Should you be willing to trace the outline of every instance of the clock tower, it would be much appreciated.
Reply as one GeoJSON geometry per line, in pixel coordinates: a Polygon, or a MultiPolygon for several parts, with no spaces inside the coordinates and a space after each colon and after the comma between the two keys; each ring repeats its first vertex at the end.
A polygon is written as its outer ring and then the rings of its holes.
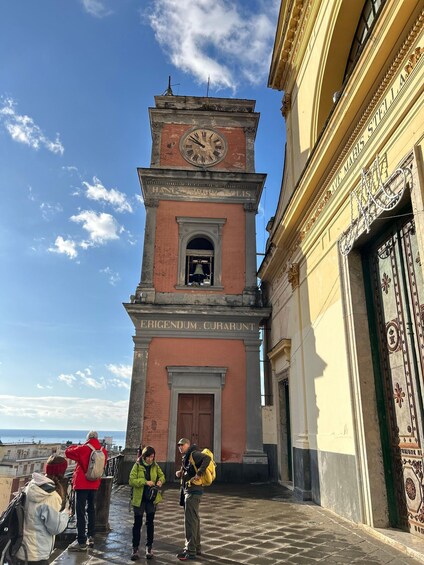
{"type": "Polygon", "coordinates": [[[269,311],[263,307],[257,284],[255,218],[266,175],[254,173],[254,142],[259,118],[254,101],[237,99],[175,96],[169,90],[167,95],[155,97],[155,107],[149,109],[152,138],[151,167],[137,169],[146,211],[145,233],[141,277],[135,292],[125,307],[134,324],[134,355],[124,463],[126,470],[133,463],[138,445],[154,445],[157,460],[164,465],[168,478],[182,461],[176,445],[179,437],[187,437],[200,448],[207,447],[213,451],[218,467],[218,479],[225,481],[264,480],[268,478],[267,456],[263,451],[259,352],[260,346],[259,327],[269,311]]]}

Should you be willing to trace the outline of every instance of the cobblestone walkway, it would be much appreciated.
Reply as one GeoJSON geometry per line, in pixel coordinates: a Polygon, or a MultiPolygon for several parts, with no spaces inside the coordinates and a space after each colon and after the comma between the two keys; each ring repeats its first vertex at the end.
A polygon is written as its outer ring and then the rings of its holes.
{"type": "MultiPolygon", "coordinates": [[[[368,534],[364,529],[343,520],[315,505],[294,500],[290,491],[276,485],[214,485],[204,495],[201,504],[202,557],[196,562],[206,564],[228,564],[271,565],[280,563],[295,564],[307,564],[320,563],[345,565],[355,563],[371,565],[384,564],[394,565],[424,563],[424,558],[416,559],[368,534]]],[[[97,536],[95,547],[86,553],[79,554],[64,552],[53,562],[58,565],[98,565],[106,563],[130,563],[132,515],[129,511],[129,486],[120,486],[113,492],[110,514],[111,533],[97,536]]],[[[153,565],[177,563],[176,553],[183,548],[183,510],[178,504],[179,490],[172,485],[165,492],[165,499],[157,512],[155,520],[155,537],[153,565]]],[[[143,525],[142,544],[145,533],[143,525]]],[[[145,563],[144,557],[139,561],[145,563]]]]}

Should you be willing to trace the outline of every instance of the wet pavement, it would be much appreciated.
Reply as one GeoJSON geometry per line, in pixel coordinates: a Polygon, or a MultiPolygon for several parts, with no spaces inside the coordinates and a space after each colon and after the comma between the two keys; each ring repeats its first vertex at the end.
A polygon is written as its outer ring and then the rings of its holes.
{"type": "MultiPolygon", "coordinates": [[[[291,491],[278,485],[223,485],[217,484],[205,490],[201,504],[202,555],[194,563],[231,565],[235,564],[268,565],[283,563],[292,564],[305,564],[322,563],[346,565],[352,563],[372,565],[385,564],[395,565],[424,563],[424,542],[408,534],[394,531],[373,531],[346,521],[314,504],[295,500],[291,491]],[[412,539],[412,549],[399,541],[399,537],[408,541],[412,539]],[[386,536],[392,532],[391,539],[386,536]]],[[[130,490],[128,486],[119,486],[113,490],[110,511],[110,533],[96,535],[94,548],[84,553],[71,553],[66,550],[53,561],[56,565],[100,565],[106,563],[130,563],[133,514],[129,510],[130,490]]],[[[172,485],[165,490],[164,501],[160,505],[155,518],[154,564],[180,563],[175,556],[184,547],[183,510],[179,505],[179,491],[177,485],[172,485]]],[[[145,539],[145,529],[143,525],[142,545],[145,539]]],[[[146,562],[144,555],[139,562],[146,562]]]]}

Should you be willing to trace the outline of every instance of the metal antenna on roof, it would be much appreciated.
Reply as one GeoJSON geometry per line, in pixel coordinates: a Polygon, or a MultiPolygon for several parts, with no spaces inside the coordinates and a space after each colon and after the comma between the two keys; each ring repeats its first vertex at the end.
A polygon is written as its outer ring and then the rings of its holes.
{"type": "Polygon", "coordinates": [[[168,87],[165,92],[164,95],[167,96],[173,96],[173,92],[171,86],[171,76],[169,76],[168,81],[168,87]]]}

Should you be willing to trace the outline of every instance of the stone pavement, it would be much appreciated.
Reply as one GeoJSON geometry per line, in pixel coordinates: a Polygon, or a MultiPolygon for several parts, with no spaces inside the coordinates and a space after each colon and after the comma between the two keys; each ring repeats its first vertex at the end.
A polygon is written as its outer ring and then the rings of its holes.
{"type": "MultiPolygon", "coordinates": [[[[328,563],[344,565],[354,563],[365,565],[389,564],[394,565],[424,563],[424,542],[418,540],[416,553],[406,548],[401,551],[392,544],[385,543],[365,529],[342,519],[316,505],[295,500],[290,490],[278,485],[230,485],[216,484],[206,490],[201,503],[202,556],[195,561],[200,564],[221,564],[225,565],[244,564],[255,565],[328,563]]],[[[95,547],[84,553],[70,553],[66,550],[54,560],[54,565],[93,565],[130,563],[132,522],[133,514],[129,512],[129,500],[130,490],[128,486],[120,486],[113,490],[110,513],[110,533],[96,536],[95,547]]],[[[177,486],[171,484],[165,491],[164,501],[156,513],[155,522],[154,565],[177,563],[176,553],[183,548],[183,509],[178,505],[179,493],[177,486]]],[[[142,544],[145,536],[145,530],[143,525],[142,544]]],[[[145,563],[144,556],[139,563],[145,563]]],[[[409,539],[413,536],[404,534],[409,539]]]]}

